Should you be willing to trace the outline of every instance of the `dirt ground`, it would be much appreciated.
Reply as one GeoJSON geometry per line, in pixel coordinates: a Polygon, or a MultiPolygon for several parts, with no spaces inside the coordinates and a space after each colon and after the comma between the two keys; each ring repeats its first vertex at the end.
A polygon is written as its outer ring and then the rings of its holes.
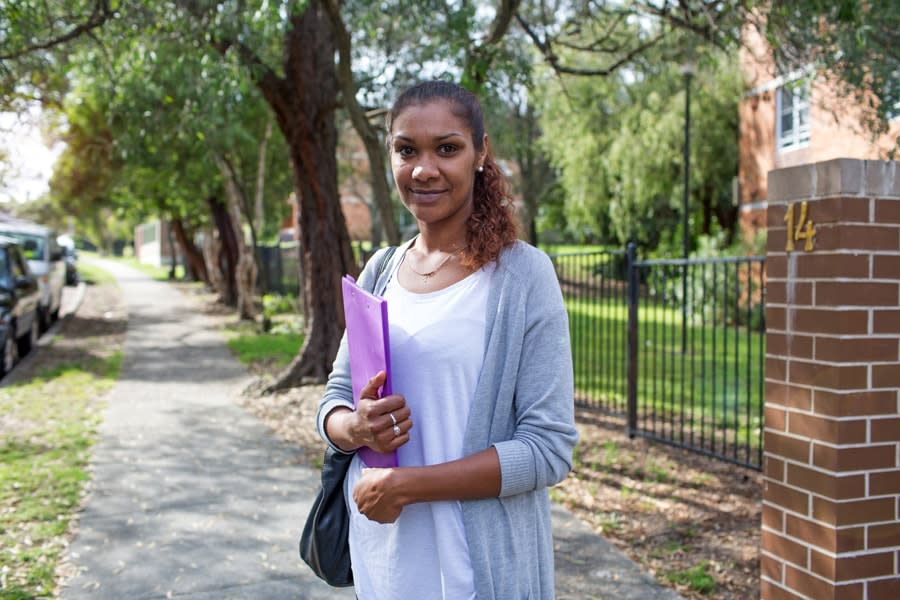
{"type": "MultiPolygon", "coordinates": [[[[8,382],[28,381],[43,370],[67,363],[80,364],[84,359],[92,356],[105,357],[120,349],[124,341],[127,325],[127,309],[123,301],[120,290],[114,285],[86,285],[83,299],[76,312],[65,319],[56,333],[51,344],[41,347],[37,352],[31,353],[11,372],[8,382]]],[[[64,295],[76,294],[76,289],[67,286],[64,290],[64,295]]]]}
{"type": "MultiPolygon", "coordinates": [[[[574,468],[569,477],[550,492],[552,496],[652,574],[658,581],[690,599],[709,598],[735,600],[759,597],[759,571],[758,554],[761,508],[761,474],[680,449],[625,435],[625,422],[590,409],[576,409],[580,441],[574,456],[574,468]]],[[[324,446],[315,430],[315,412],[324,387],[320,385],[305,386],[273,395],[261,395],[254,391],[262,386],[250,386],[239,402],[262,420],[280,437],[305,449],[308,463],[320,467],[324,446]]],[[[213,302],[212,296],[192,290],[192,294],[221,327],[236,323],[234,317],[213,302]]],[[[258,367],[252,371],[262,379],[272,375],[270,368],[258,367]]]]}
{"type": "MultiPolygon", "coordinates": [[[[659,582],[690,598],[748,599],[758,597],[758,550],[761,500],[759,474],[666,446],[639,439],[631,440],[623,432],[623,424],[586,410],[578,410],[577,417],[581,437],[572,474],[552,491],[551,495],[657,578],[659,582]],[[703,585],[671,582],[669,575],[680,582],[678,575],[705,563],[708,575],[715,581],[714,588],[704,593],[697,590],[703,585]]],[[[315,431],[314,418],[323,386],[306,386],[269,396],[245,395],[240,402],[284,439],[304,447],[310,464],[319,467],[324,446],[315,431]]]]}

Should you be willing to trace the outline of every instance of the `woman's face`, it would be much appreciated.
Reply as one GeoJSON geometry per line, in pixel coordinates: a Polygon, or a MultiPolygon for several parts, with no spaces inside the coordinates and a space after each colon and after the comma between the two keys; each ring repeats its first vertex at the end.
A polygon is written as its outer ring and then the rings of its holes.
{"type": "Polygon", "coordinates": [[[454,114],[448,101],[436,100],[428,103],[408,106],[393,120],[391,135],[391,162],[393,174],[402,202],[421,224],[438,225],[448,221],[464,221],[472,211],[473,186],[476,171],[484,159],[484,151],[477,151],[472,142],[472,131],[464,120],[454,114]]]}

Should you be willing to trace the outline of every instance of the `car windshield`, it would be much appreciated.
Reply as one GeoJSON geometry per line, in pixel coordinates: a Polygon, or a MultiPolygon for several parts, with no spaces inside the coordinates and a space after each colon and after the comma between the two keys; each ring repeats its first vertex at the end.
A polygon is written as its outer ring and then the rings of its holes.
{"type": "Polygon", "coordinates": [[[8,255],[4,247],[3,249],[0,249],[0,288],[4,288],[9,289],[13,287],[13,283],[11,279],[10,270],[8,262],[8,255]]]}
{"type": "Polygon", "coordinates": [[[5,231],[1,234],[15,239],[20,242],[23,254],[27,260],[44,260],[45,255],[44,238],[41,236],[15,231],[5,231]]]}

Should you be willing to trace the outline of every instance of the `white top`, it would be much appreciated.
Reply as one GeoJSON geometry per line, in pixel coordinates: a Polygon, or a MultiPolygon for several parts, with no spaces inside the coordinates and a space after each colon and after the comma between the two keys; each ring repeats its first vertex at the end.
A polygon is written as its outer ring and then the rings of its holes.
{"type": "MultiPolygon", "coordinates": [[[[393,391],[404,396],[411,411],[410,441],[398,450],[399,466],[419,466],[442,463],[462,457],[463,440],[470,408],[483,362],[486,309],[490,275],[494,269],[490,265],[443,290],[426,294],[407,292],[393,276],[383,296],[388,300],[393,391]]],[[[351,491],[361,475],[362,463],[357,454],[350,465],[346,480],[346,496],[351,514],[350,545],[355,589],[360,600],[463,600],[475,598],[473,575],[459,501],[420,503],[406,506],[395,523],[381,525],[358,513],[351,491]]]]}

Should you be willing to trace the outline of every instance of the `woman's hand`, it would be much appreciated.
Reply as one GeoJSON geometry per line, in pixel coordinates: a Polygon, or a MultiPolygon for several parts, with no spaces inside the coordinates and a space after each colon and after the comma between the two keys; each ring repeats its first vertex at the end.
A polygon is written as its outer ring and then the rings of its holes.
{"type": "Polygon", "coordinates": [[[336,408],[328,415],[325,426],[330,439],[341,448],[347,451],[354,450],[362,446],[367,446],[379,452],[385,453],[393,451],[409,441],[409,431],[412,427],[411,414],[402,395],[394,394],[379,399],[379,389],[383,386],[386,379],[386,374],[382,371],[371,378],[361,391],[360,398],[354,411],[344,408],[336,408]]]}
{"type": "Polygon", "coordinates": [[[371,520],[381,523],[392,523],[398,518],[405,504],[399,496],[393,483],[399,473],[397,470],[388,468],[365,468],[352,493],[359,512],[371,520]]]}

